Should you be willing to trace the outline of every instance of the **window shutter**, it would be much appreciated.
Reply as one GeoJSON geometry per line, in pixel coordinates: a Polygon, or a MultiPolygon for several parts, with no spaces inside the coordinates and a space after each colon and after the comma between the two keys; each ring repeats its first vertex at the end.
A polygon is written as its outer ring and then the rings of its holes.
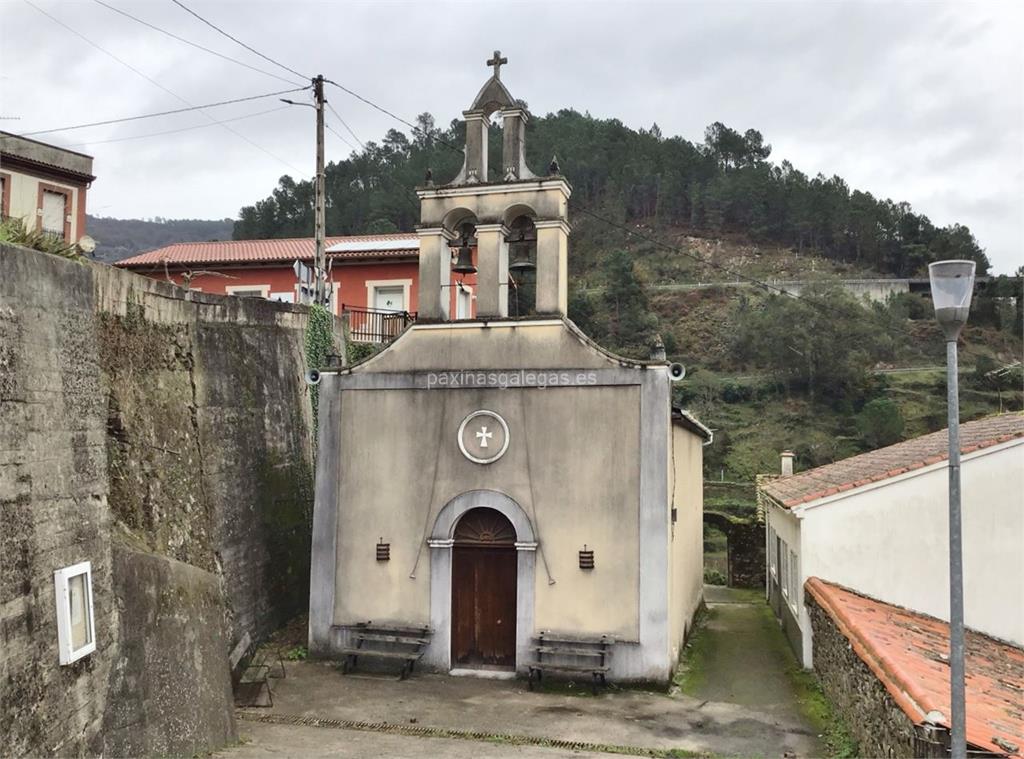
{"type": "Polygon", "coordinates": [[[63,237],[66,213],[66,195],[44,190],[43,197],[42,231],[63,237]]]}

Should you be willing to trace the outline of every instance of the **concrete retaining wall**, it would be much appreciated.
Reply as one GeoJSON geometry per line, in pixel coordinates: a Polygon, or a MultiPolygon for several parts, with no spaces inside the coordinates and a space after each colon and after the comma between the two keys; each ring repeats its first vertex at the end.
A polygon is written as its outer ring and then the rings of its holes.
{"type": "Polygon", "coordinates": [[[191,292],[107,266],[73,262],[22,248],[0,245],[0,521],[0,755],[193,753],[220,745],[232,735],[230,693],[223,688],[228,649],[246,633],[258,640],[280,621],[305,607],[308,591],[309,532],[312,506],[310,404],[303,376],[307,311],[301,306],[191,292]],[[97,650],[70,666],[58,665],[53,571],[87,559],[92,562],[97,650]]]}

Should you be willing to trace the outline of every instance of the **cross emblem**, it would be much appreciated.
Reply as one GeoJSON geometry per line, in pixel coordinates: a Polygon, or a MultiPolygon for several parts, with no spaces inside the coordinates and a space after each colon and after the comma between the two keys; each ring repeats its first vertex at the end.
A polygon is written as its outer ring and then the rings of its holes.
{"type": "Polygon", "coordinates": [[[507,57],[501,57],[501,54],[499,50],[495,50],[492,58],[486,62],[486,65],[493,67],[494,71],[493,75],[495,79],[500,79],[500,69],[501,65],[509,63],[507,57]]]}
{"type": "Polygon", "coordinates": [[[482,426],[480,431],[476,432],[475,435],[480,441],[480,448],[488,448],[488,440],[493,437],[493,433],[488,431],[487,426],[482,426]]]}

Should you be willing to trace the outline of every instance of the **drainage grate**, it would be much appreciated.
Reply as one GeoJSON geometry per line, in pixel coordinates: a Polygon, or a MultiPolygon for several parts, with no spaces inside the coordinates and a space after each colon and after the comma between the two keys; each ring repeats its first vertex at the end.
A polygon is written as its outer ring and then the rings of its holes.
{"type": "Polygon", "coordinates": [[[613,745],[502,733],[494,733],[383,722],[371,722],[337,719],[261,713],[239,710],[238,717],[245,721],[272,724],[301,725],[309,727],[343,729],[420,737],[470,740],[515,745],[544,747],[601,753],[668,759],[674,757],[697,757],[709,755],[677,749],[663,749],[613,745]]]}

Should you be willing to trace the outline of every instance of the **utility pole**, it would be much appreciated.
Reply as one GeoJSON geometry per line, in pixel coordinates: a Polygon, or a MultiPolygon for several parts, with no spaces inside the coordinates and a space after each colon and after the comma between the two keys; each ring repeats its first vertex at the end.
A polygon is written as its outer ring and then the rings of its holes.
{"type": "Polygon", "coordinates": [[[316,158],[314,227],[315,245],[314,273],[315,279],[314,302],[324,306],[327,300],[326,287],[325,226],[325,177],[324,154],[324,78],[322,74],[312,79],[316,113],[316,158]]]}

